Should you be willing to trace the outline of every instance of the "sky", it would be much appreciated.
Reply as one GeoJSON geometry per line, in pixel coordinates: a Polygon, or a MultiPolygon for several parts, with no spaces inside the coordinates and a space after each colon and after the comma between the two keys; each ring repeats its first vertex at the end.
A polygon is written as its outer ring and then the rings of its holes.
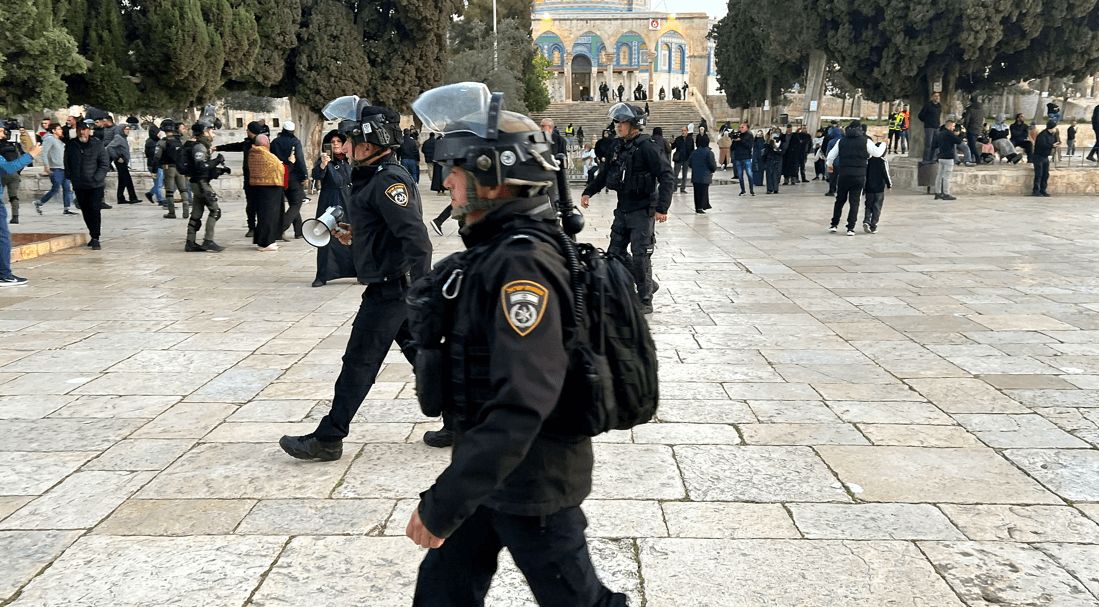
{"type": "Polygon", "coordinates": [[[709,14],[713,17],[723,17],[727,11],[727,3],[723,0],[651,0],[651,5],[654,10],[658,10],[672,12],[705,12],[709,14]]]}

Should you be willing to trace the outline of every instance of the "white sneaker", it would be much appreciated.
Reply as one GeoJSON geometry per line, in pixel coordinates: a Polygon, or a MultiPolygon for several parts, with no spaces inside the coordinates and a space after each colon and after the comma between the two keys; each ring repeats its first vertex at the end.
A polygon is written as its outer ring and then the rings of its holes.
{"type": "Polygon", "coordinates": [[[9,276],[11,277],[5,278],[0,278],[0,287],[15,286],[22,286],[27,284],[27,279],[13,275],[9,276]]]}
{"type": "Polygon", "coordinates": [[[265,247],[257,247],[258,251],[264,252],[277,251],[279,247],[277,243],[273,243],[265,247]]]}
{"type": "Polygon", "coordinates": [[[852,230],[847,230],[846,235],[849,236],[854,236],[855,234],[856,233],[852,230]]]}
{"type": "Polygon", "coordinates": [[[835,226],[831,226],[828,231],[831,233],[836,233],[838,230],[839,229],[835,226]]]}
{"type": "Polygon", "coordinates": [[[868,223],[864,222],[863,224],[863,228],[865,233],[871,233],[870,225],[868,223]]]}

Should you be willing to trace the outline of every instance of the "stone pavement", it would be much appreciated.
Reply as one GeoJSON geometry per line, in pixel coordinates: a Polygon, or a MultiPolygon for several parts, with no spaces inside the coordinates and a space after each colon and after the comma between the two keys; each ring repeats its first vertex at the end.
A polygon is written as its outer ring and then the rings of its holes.
{"type": "MultiPolygon", "coordinates": [[[[652,323],[663,360],[660,422],[599,438],[594,493],[586,503],[593,556],[606,584],[631,595],[634,606],[1097,606],[1099,588],[1099,198],[966,198],[943,204],[918,195],[889,195],[879,234],[850,237],[825,233],[832,205],[812,183],[749,199],[718,187],[709,215],[692,214],[690,196],[677,195],[671,222],[660,227],[655,267],[662,286],[652,323]]],[[[184,222],[167,223],[150,204],[105,211],[104,251],[71,250],[16,265],[30,286],[0,291],[0,602],[12,606],[281,605],[408,605],[421,551],[402,535],[416,497],[445,465],[449,454],[420,444],[421,432],[436,425],[418,414],[409,366],[394,353],[360,413],[341,462],[299,463],[278,451],[279,435],[309,431],[326,407],[361,288],[345,281],[310,289],[315,257],[301,240],[269,254],[244,246],[241,201],[230,200],[219,229],[225,254],[183,254],[184,222]]],[[[533,605],[525,583],[505,556],[488,603],[495,606],[533,605]]],[[[53,231],[80,224],[52,207],[45,218],[25,214],[24,231],[53,231]]],[[[603,241],[607,234],[610,199],[595,198],[587,237],[603,241]]],[[[434,240],[441,255],[460,246],[452,234],[434,240]]],[[[427,197],[429,214],[446,202],[427,197]]]]}

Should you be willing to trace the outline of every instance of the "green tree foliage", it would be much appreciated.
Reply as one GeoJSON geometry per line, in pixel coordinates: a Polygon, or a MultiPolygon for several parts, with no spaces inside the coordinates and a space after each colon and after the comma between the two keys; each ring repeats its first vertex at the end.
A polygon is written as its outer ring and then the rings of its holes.
{"type": "Polygon", "coordinates": [[[716,41],[715,56],[717,79],[730,107],[742,107],[762,104],[767,94],[767,80],[772,82],[771,96],[775,99],[795,83],[804,80],[805,67],[817,30],[816,18],[808,13],[811,9],[809,0],[792,0],[780,3],[760,2],[756,0],[729,0],[727,15],[718,22],[708,36],[716,41]]]}
{"type": "MultiPolygon", "coordinates": [[[[531,23],[531,4],[529,0],[497,0],[497,23],[509,18],[518,23],[520,29],[528,32],[529,43],[528,47],[520,50],[524,63],[521,78],[523,85],[523,102],[530,112],[542,112],[550,103],[549,91],[545,83],[550,76],[546,69],[548,63],[533,46],[533,39],[530,35],[531,23]]],[[[492,0],[468,0],[463,17],[467,21],[478,21],[491,26],[493,15],[492,0]]]]}
{"type": "Polygon", "coordinates": [[[504,92],[506,109],[526,114],[530,108],[526,105],[525,84],[523,73],[527,63],[523,55],[531,45],[528,34],[516,20],[507,19],[498,23],[499,44],[497,66],[494,70],[494,49],[491,25],[475,20],[455,21],[450,28],[451,56],[447,63],[445,83],[469,81],[484,82],[492,91],[504,92]]]}
{"type": "Polygon", "coordinates": [[[363,32],[364,45],[374,76],[366,85],[367,96],[376,103],[407,111],[411,103],[420,92],[433,87],[444,80],[444,70],[447,63],[446,34],[455,14],[461,13],[464,0],[347,0],[352,7],[363,32]]]}
{"type": "Polygon", "coordinates": [[[243,77],[238,79],[264,87],[275,87],[283,80],[290,51],[297,45],[297,36],[301,21],[301,0],[237,0],[244,11],[255,20],[257,31],[261,32],[253,64],[243,77]]]}
{"type": "Polygon", "coordinates": [[[0,113],[6,115],[41,111],[46,108],[58,107],[68,104],[66,85],[61,77],[82,72],[86,69],[86,61],[78,54],[76,42],[66,29],[55,21],[52,2],[45,0],[12,0],[0,14],[0,113]]]}
{"type": "MultiPolygon", "coordinates": [[[[497,14],[497,23],[506,19],[514,19],[522,29],[531,29],[531,2],[527,0],[496,0],[497,14]]],[[[470,21],[479,21],[491,26],[493,18],[493,0],[468,0],[463,13],[464,19],[470,21]]]]}
{"type": "Polygon", "coordinates": [[[550,76],[549,69],[550,61],[536,49],[532,54],[529,64],[530,68],[525,70],[523,75],[524,95],[524,101],[529,112],[542,112],[549,106],[551,99],[546,82],[550,76]]]}
{"type": "Polygon", "coordinates": [[[85,72],[69,75],[66,79],[71,99],[79,103],[87,103],[114,110],[126,112],[138,109],[140,97],[137,85],[131,77],[134,73],[130,50],[127,43],[121,7],[118,0],[72,0],[64,10],[64,23],[77,44],[77,49],[88,61],[88,68],[85,72]]]}

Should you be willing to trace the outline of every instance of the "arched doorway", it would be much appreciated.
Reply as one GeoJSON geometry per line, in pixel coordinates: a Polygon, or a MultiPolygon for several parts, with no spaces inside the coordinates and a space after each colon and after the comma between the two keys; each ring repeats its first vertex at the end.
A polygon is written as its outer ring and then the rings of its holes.
{"type": "Polygon", "coordinates": [[[571,75],[572,79],[571,88],[571,99],[575,101],[585,100],[591,97],[592,93],[591,79],[592,75],[592,61],[587,55],[574,55],[571,64],[571,75]]]}

